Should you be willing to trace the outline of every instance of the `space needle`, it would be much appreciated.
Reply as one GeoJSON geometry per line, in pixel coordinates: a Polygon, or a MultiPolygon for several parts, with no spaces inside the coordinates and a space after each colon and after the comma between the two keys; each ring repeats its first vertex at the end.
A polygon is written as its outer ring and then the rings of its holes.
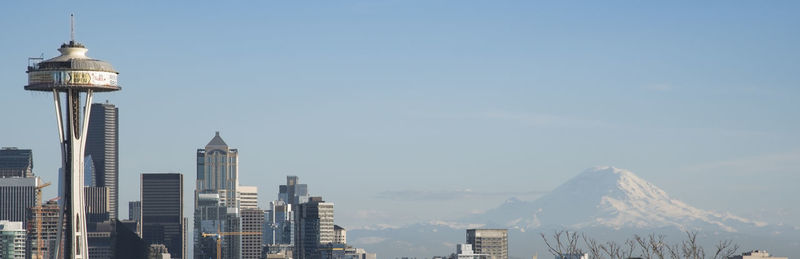
{"type": "Polygon", "coordinates": [[[59,215],[58,232],[56,244],[63,244],[63,246],[55,245],[55,258],[74,259],[89,259],[88,251],[86,221],[83,187],[84,171],[84,155],[88,122],[90,115],[90,106],[94,92],[107,92],[121,90],[117,80],[118,74],[109,63],[86,56],[87,48],[74,40],[74,20],[71,15],[71,34],[70,41],[61,45],[58,49],[61,55],[47,60],[31,59],[27,68],[28,82],[24,89],[30,91],[52,92],[57,120],[62,159],[63,176],[59,181],[60,188],[63,192],[59,206],[59,215]]]}

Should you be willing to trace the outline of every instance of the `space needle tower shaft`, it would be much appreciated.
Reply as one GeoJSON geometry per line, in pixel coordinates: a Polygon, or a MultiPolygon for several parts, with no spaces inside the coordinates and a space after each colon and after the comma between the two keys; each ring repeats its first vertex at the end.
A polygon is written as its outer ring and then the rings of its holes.
{"type": "Polygon", "coordinates": [[[87,48],[74,40],[74,23],[72,23],[71,40],[59,48],[61,55],[44,61],[30,62],[27,70],[28,82],[24,90],[48,92],[52,93],[57,120],[60,145],[62,156],[62,176],[59,180],[61,200],[59,204],[59,218],[57,242],[55,248],[55,258],[72,259],[88,259],[86,216],[84,200],[84,160],[87,130],[93,93],[98,92],[116,91],[121,89],[117,81],[118,74],[109,63],[86,56],[87,48]]]}

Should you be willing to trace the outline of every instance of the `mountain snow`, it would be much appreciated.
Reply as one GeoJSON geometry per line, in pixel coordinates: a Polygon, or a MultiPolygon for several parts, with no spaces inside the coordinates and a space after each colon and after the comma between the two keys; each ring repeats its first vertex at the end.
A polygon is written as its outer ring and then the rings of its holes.
{"type": "Polygon", "coordinates": [[[454,221],[437,220],[400,227],[381,226],[354,230],[347,234],[355,240],[354,244],[385,255],[402,256],[426,256],[449,253],[453,248],[452,242],[462,242],[465,229],[478,227],[489,228],[509,228],[510,250],[522,254],[544,250],[538,233],[564,229],[586,231],[591,234],[613,238],[626,238],[633,234],[653,233],[666,234],[678,239],[685,230],[699,231],[709,236],[708,240],[736,239],[744,244],[768,247],[773,250],[791,251],[800,249],[800,243],[787,240],[800,240],[800,230],[786,226],[772,225],[735,216],[729,213],[721,213],[699,209],[671,197],[662,189],[640,178],[628,170],[608,166],[589,168],[533,202],[512,198],[495,208],[480,214],[476,214],[454,221]]]}
{"type": "Polygon", "coordinates": [[[608,166],[589,168],[536,201],[528,202],[512,199],[495,209],[469,219],[470,221],[487,220],[501,227],[508,227],[522,230],[540,227],[544,225],[574,228],[595,227],[601,226],[619,229],[625,227],[644,228],[676,227],[682,230],[695,229],[710,229],[736,233],[742,227],[759,227],[767,224],[731,215],[702,210],[670,197],[666,192],[654,185],[640,178],[628,170],[608,166]]]}

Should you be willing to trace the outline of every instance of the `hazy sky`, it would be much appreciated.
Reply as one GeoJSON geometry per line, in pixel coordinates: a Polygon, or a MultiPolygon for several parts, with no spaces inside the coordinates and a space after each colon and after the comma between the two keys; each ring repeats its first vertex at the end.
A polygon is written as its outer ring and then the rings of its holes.
{"type": "MultiPolygon", "coordinates": [[[[55,183],[60,156],[51,96],[25,91],[27,57],[56,57],[58,46],[69,39],[69,13],[77,14],[77,40],[89,48],[88,56],[111,62],[120,72],[121,92],[95,94],[96,101],[108,100],[120,109],[120,215],[127,215],[127,201],[138,199],[140,172],[182,172],[185,176],[184,214],[191,219],[196,149],[204,147],[218,130],[229,145],[240,150],[240,183],[259,186],[261,205],[277,198],[277,188],[288,174],[298,175],[310,192],[336,204],[336,223],[349,229],[374,224],[398,225],[437,219],[451,219],[494,207],[512,196],[530,200],[594,165],[610,165],[630,170],[691,205],[771,222],[800,226],[800,80],[800,1],[672,1],[665,3],[634,1],[331,1],[307,2],[249,1],[222,5],[218,2],[99,2],[88,3],[27,1],[19,4],[0,2],[0,123],[0,145],[34,149],[35,174],[55,183]]],[[[55,197],[56,187],[48,187],[44,197],[55,197]]]]}

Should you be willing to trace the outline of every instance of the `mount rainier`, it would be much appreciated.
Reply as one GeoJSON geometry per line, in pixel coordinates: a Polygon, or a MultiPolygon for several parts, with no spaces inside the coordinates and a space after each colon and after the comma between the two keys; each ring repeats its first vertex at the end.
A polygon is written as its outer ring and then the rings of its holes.
{"type": "Polygon", "coordinates": [[[512,198],[495,208],[482,213],[469,216],[453,222],[439,220],[396,228],[372,228],[349,231],[348,235],[353,244],[389,257],[408,256],[426,257],[451,254],[456,243],[464,242],[465,228],[509,228],[509,253],[526,259],[535,253],[545,253],[540,234],[563,229],[580,231],[598,239],[621,242],[635,234],[644,235],[651,233],[663,234],[676,240],[682,239],[684,231],[697,231],[708,244],[724,239],[730,239],[746,247],[769,249],[773,252],[796,255],[800,250],[800,231],[794,227],[773,225],[729,214],[699,209],[671,197],[663,190],[637,176],[628,170],[605,166],[587,169],[550,192],[533,201],[523,201],[512,198]]]}

